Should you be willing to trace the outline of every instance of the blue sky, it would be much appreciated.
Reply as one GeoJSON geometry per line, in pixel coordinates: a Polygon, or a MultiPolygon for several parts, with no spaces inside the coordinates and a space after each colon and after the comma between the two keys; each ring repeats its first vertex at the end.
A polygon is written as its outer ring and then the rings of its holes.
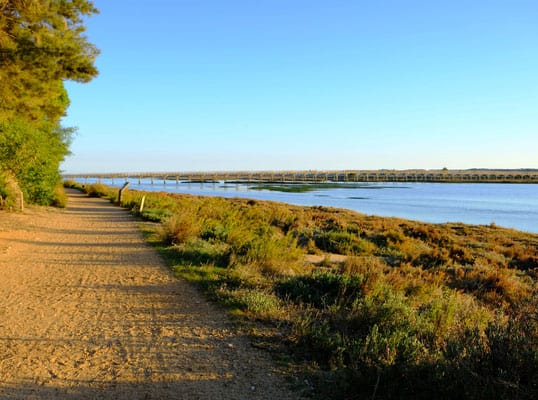
{"type": "Polygon", "coordinates": [[[66,83],[72,103],[63,124],[78,127],[71,155],[61,167],[66,172],[204,171],[219,170],[470,168],[538,168],[538,0],[405,1],[401,0],[192,0],[114,1],[96,0],[100,13],[87,21],[87,36],[102,50],[97,62],[101,75],[88,84],[66,83]]]}

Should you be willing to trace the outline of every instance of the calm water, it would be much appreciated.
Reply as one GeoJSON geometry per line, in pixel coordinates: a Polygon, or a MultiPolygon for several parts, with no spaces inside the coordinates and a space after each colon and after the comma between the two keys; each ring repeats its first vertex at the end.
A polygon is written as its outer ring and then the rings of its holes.
{"type": "MultiPolygon", "coordinates": [[[[318,189],[306,192],[293,193],[261,189],[249,184],[215,183],[192,183],[169,181],[164,185],[162,181],[157,181],[153,184],[143,180],[140,185],[132,179],[129,188],[150,191],[162,191],[200,195],[231,197],[244,197],[263,200],[271,200],[300,205],[317,205],[351,209],[362,213],[383,216],[392,216],[428,222],[462,222],[472,224],[494,224],[530,232],[538,233],[538,184],[454,184],[432,183],[380,183],[360,184],[360,187],[343,184],[338,188],[318,189]]],[[[113,185],[110,180],[103,180],[102,183],[115,186],[121,186],[123,181],[116,180],[113,185]]],[[[81,183],[94,183],[89,180],[81,183]]]]}

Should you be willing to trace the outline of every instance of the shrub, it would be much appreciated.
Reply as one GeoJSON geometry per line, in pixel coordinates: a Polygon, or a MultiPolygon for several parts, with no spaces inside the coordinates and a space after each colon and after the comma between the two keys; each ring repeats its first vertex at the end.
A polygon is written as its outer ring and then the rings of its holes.
{"type": "Polygon", "coordinates": [[[50,205],[54,200],[55,188],[61,181],[58,166],[68,152],[69,137],[72,132],[70,128],[63,128],[46,119],[39,122],[20,116],[16,118],[0,120],[0,172],[9,174],[12,182],[16,184],[23,192],[25,202],[43,205],[50,205]]]}
{"type": "Polygon", "coordinates": [[[457,263],[461,265],[474,265],[475,260],[469,249],[463,246],[459,245],[452,245],[449,251],[449,259],[453,262],[457,263]]]}
{"type": "Polygon", "coordinates": [[[370,275],[381,276],[386,268],[387,266],[381,257],[368,255],[364,256],[348,256],[341,267],[340,272],[348,275],[361,274],[365,276],[368,281],[370,279],[370,275]]]}
{"type": "Polygon", "coordinates": [[[321,232],[314,237],[314,242],[318,248],[324,251],[340,254],[367,254],[375,252],[376,247],[373,243],[354,234],[344,231],[333,231],[321,232]]]}
{"type": "Polygon", "coordinates": [[[86,194],[90,197],[104,197],[108,196],[111,192],[112,190],[113,189],[105,185],[98,183],[97,183],[85,186],[85,190],[86,194]]]}
{"type": "Polygon", "coordinates": [[[165,240],[170,244],[181,244],[197,237],[200,232],[200,224],[195,215],[186,210],[183,210],[172,215],[164,221],[163,226],[165,240]]]}
{"type": "Polygon", "coordinates": [[[228,267],[230,263],[231,252],[229,246],[223,243],[216,242],[212,243],[196,238],[191,238],[190,240],[180,245],[175,247],[175,249],[179,257],[181,257],[183,261],[195,266],[208,265],[214,265],[220,267],[228,267]]]}
{"type": "Polygon", "coordinates": [[[219,290],[220,293],[220,297],[225,299],[225,303],[246,313],[250,316],[253,316],[260,319],[266,319],[278,317],[280,304],[279,299],[272,294],[259,289],[243,288],[237,288],[239,289],[227,290],[219,290]]]}
{"type": "Polygon", "coordinates": [[[278,295],[282,298],[288,299],[296,303],[305,303],[317,308],[321,308],[332,305],[353,302],[360,295],[362,286],[364,282],[364,278],[359,275],[346,275],[330,272],[324,272],[311,275],[304,275],[290,278],[282,282],[277,283],[275,288],[278,295]]]}
{"type": "Polygon", "coordinates": [[[483,265],[478,265],[473,268],[465,268],[463,274],[453,278],[452,285],[456,288],[461,289],[468,293],[471,293],[479,299],[495,307],[512,307],[516,305],[525,298],[529,297],[530,289],[523,279],[518,278],[515,272],[509,269],[489,268],[483,265]]]}
{"type": "Polygon", "coordinates": [[[65,188],[69,188],[76,189],[82,191],[84,191],[85,185],[73,180],[66,180],[62,183],[65,188]]]}
{"type": "Polygon", "coordinates": [[[525,256],[517,257],[513,258],[510,262],[509,265],[511,268],[515,268],[521,270],[527,271],[529,270],[538,269],[538,255],[528,255],[530,256],[525,256]]]}
{"type": "Polygon", "coordinates": [[[67,195],[65,191],[61,185],[59,185],[55,187],[54,194],[54,199],[52,205],[56,207],[63,208],[67,207],[67,195]]]}
{"type": "Polygon", "coordinates": [[[10,183],[6,176],[0,172],[0,209],[5,209],[10,210],[16,206],[15,201],[17,195],[15,192],[15,188],[10,183]]]}

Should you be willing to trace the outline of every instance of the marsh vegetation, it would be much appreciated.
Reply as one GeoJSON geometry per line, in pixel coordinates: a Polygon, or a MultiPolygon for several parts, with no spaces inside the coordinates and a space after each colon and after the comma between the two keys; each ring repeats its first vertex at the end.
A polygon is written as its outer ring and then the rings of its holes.
{"type": "MultiPolygon", "coordinates": [[[[263,201],[130,191],[124,197],[123,205],[144,218],[161,223],[154,239],[166,253],[176,274],[199,284],[209,296],[227,306],[253,337],[254,345],[272,349],[284,361],[304,375],[305,389],[315,396],[346,399],[351,398],[509,398],[530,399],[538,397],[538,236],[504,228],[458,224],[427,224],[402,219],[367,216],[346,210],[320,207],[302,207],[263,201]],[[142,213],[138,212],[143,195],[146,205],[142,213]]],[[[89,193],[115,199],[116,189],[94,185],[84,188],[89,193]]]]}

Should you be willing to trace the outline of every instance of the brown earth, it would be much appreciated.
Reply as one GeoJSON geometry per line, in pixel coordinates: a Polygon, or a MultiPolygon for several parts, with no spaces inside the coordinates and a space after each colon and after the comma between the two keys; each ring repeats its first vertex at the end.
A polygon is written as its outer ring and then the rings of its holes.
{"type": "Polygon", "coordinates": [[[69,203],[67,209],[31,208],[22,213],[0,213],[0,399],[290,399],[299,397],[288,390],[285,381],[276,371],[268,354],[251,346],[247,338],[236,333],[224,312],[207,301],[190,285],[174,277],[154,250],[145,244],[139,228],[140,223],[125,211],[101,199],[90,198],[76,192],[69,192],[69,203]]]}

